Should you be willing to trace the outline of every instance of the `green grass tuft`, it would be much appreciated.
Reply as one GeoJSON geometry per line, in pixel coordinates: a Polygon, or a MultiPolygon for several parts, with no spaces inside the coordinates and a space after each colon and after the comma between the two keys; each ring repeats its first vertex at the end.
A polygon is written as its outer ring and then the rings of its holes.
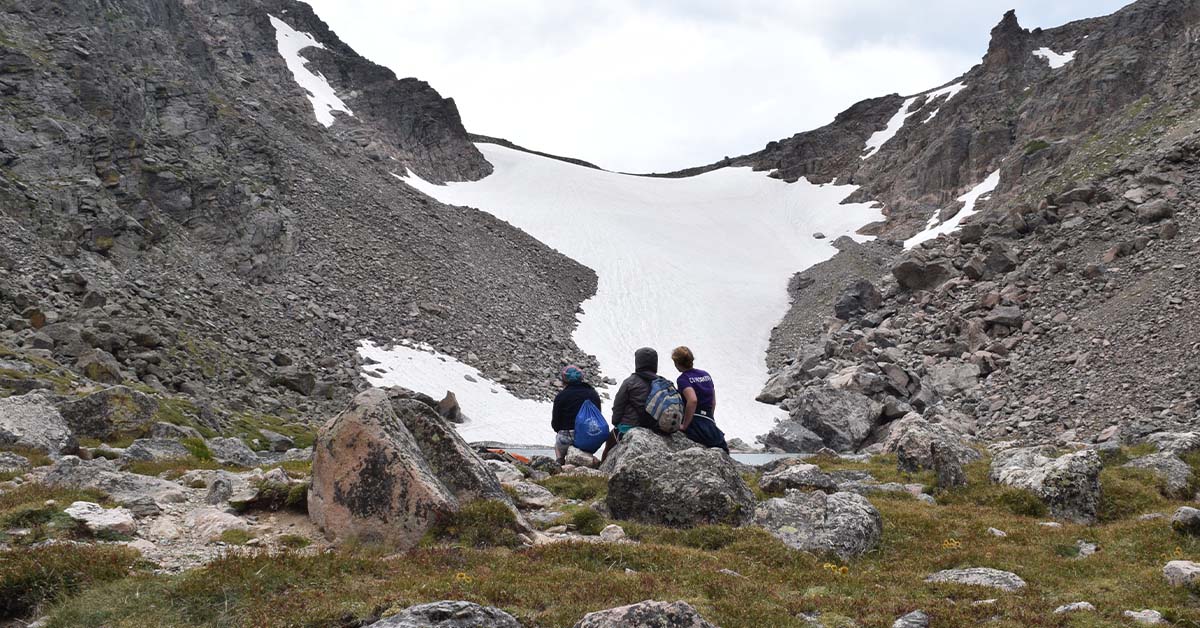
{"type": "Polygon", "coordinates": [[[238,529],[230,529],[225,531],[218,536],[218,540],[229,545],[233,545],[240,546],[244,545],[254,538],[254,534],[246,530],[238,529]]]}
{"type": "Polygon", "coordinates": [[[570,523],[575,526],[577,532],[581,534],[594,536],[599,534],[602,531],[606,524],[604,517],[591,508],[580,508],[570,515],[570,523]]]}
{"type": "Polygon", "coordinates": [[[607,495],[607,478],[603,477],[555,475],[539,483],[556,495],[564,498],[585,501],[601,498],[607,495]]]}
{"type": "Polygon", "coordinates": [[[488,547],[518,547],[521,543],[517,535],[519,531],[515,514],[503,503],[490,500],[478,500],[467,504],[457,511],[444,513],[439,517],[430,531],[431,540],[442,542],[451,542],[467,547],[479,548],[488,547]]]}
{"type": "Polygon", "coordinates": [[[76,593],[89,585],[121,579],[127,576],[138,555],[135,551],[121,546],[57,544],[35,548],[21,548],[0,552],[0,620],[18,618],[29,614],[41,605],[76,593]]]}

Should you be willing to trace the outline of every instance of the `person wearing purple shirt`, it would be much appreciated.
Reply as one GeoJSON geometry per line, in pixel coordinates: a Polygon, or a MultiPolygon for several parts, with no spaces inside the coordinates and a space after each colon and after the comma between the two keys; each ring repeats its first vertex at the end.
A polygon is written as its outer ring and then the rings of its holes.
{"type": "Polygon", "coordinates": [[[689,439],[708,447],[718,447],[728,452],[728,448],[722,431],[716,426],[715,419],[716,396],[713,379],[708,372],[694,367],[694,355],[687,346],[679,346],[672,353],[672,359],[680,374],[677,380],[677,388],[684,401],[684,415],[680,428],[689,439]]]}

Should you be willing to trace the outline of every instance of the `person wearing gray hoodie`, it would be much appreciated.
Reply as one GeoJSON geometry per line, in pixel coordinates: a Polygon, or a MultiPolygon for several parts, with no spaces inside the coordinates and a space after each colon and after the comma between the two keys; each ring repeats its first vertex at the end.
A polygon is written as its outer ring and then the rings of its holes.
{"type": "Polygon", "coordinates": [[[646,411],[646,404],[650,391],[650,383],[657,377],[658,355],[653,348],[644,347],[636,350],[634,355],[635,371],[623,381],[614,399],[612,422],[617,433],[622,436],[634,427],[643,427],[658,432],[657,423],[653,416],[646,411]]]}

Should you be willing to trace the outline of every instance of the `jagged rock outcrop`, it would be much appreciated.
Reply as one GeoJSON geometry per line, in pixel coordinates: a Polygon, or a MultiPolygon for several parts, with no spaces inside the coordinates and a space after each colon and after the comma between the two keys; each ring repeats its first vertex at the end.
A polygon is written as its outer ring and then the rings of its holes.
{"type": "Polygon", "coordinates": [[[622,438],[620,458],[613,464],[608,484],[606,503],[613,517],[671,526],[688,526],[719,523],[739,525],[748,521],[753,514],[754,497],[729,455],[721,450],[696,446],[673,450],[672,439],[685,437],[676,433],[670,440],[643,428],[634,428],[622,438]]]}

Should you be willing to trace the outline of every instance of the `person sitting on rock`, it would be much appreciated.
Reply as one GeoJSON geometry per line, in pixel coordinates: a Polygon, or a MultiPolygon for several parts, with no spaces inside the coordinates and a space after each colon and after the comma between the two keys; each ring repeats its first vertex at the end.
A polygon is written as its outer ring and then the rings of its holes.
{"type": "Polygon", "coordinates": [[[650,390],[650,383],[657,377],[658,355],[653,348],[644,347],[636,350],[634,355],[635,371],[622,382],[614,399],[612,422],[614,426],[614,436],[609,440],[610,447],[621,437],[634,427],[643,427],[658,432],[657,420],[645,409],[650,390]]]}
{"type": "Polygon", "coordinates": [[[575,443],[575,432],[576,418],[585,401],[591,401],[597,409],[601,409],[601,400],[595,388],[584,381],[584,372],[576,365],[568,365],[561,370],[560,377],[563,387],[553,400],[552,417],[552,428],[556,433],[555,448],[556,460],[560,465],[564,464],[569,448],[575,443]]]}
{"type": "Polygon", "coordinates": [[[729,452],[724,434],[717,426],[714,418],[716,399],[714,381],[709,373],[694,367],[694,355],[687,346],[680,346],[674,349],[671,356],[675,366],[680,373],[676,387],[684,401],[684,413],[680,428],[689,439],[707,447],[717,447],[729,452]]]}

